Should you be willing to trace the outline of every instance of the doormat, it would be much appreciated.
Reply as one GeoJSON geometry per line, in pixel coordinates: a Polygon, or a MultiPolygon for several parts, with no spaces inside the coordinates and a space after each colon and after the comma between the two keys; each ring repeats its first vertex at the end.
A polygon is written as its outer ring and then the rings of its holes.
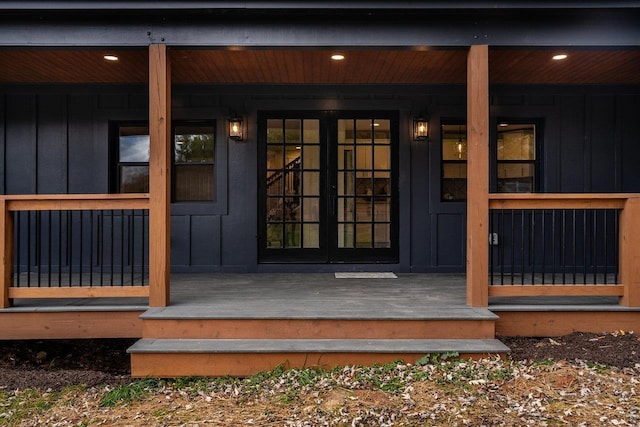
{"type": "Polygon", "coordinates": [[[392,272],[335,272],[335,278],[341,279],[345,278],[349,279],[369,279],[382,278],[386,279],[393,278],[397,278],[396,274],[392,272]]]}

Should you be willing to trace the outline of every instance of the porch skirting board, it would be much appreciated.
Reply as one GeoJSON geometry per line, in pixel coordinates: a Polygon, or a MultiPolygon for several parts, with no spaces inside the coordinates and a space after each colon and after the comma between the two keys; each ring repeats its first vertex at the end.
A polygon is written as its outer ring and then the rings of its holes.
{"type": "Polygon", "coordinates": [[[144,310],[95,310],[81,311],[76,309],[67,311],[48,311],[42,310],[38,311],[4,310],[0,313],[0,320],[2,324],[0,331],[0,339],[6,340],[23,339],[82,339],[105,338],[138,338],[142,336],[142,321],[140,317],[144,310]]]}

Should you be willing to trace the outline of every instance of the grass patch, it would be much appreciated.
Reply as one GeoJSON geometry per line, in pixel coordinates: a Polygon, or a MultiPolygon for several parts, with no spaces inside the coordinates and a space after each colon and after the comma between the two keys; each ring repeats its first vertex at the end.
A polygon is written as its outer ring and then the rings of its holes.
{"type": "Polygon", "coordinates": [[[27,389],[9,396],[6,392],[0,392],[0,426],[12,426],[20,424],[20,421],[45,413],[49,409],[59,400],[59,393],[48,393],[33,389],[27,389]]]}
{"type": "Polygon", "coordinates": [[[125,385],[119,387],[106,393],[99,402],[99,407],[112,407],[123,404],[127,404],[141,399],[152,392],[153,390],[158,388],[161,383],[159,379],[144,379],[125,385]]]}

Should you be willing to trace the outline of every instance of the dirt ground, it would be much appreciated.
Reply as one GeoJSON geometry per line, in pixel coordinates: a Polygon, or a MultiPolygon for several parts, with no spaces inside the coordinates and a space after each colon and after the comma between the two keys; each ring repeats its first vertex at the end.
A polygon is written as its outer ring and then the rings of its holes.
{"type": "MultiPolygon", "coordinates": [[[[83,384],[88,387],[109,385],[114,386],[125,384],[131,381],[129,373],[129,356],[125,351],[136,340],[124,339],[93,339],[83,340],[0,341],[0,390],[10,390],[32,388],[56,391],[73,384],[83,384]]],[[[547,338],[514,337],[501,339],[511,350],[510,359],[518,361],[545,361],[578,360],[621,368],[633,368],[640,363],[640,338],[631,332],[619,331],[605,334],[575,333],[561,337],[547,338]]]]}

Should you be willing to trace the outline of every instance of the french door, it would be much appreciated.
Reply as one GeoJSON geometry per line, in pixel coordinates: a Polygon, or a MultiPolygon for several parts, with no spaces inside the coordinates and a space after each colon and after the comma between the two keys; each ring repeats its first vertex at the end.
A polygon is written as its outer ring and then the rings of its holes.
{"type": "Polygon", "coordinates": [[[276,113],[270,112],[259,115],[260,174],[259,203],[259,254],[261,262],[314,262],[325,263],[368,262],[391,263],[398,261],[397,138],[397,114],[388,112],[302,112],[276,113]]]}

